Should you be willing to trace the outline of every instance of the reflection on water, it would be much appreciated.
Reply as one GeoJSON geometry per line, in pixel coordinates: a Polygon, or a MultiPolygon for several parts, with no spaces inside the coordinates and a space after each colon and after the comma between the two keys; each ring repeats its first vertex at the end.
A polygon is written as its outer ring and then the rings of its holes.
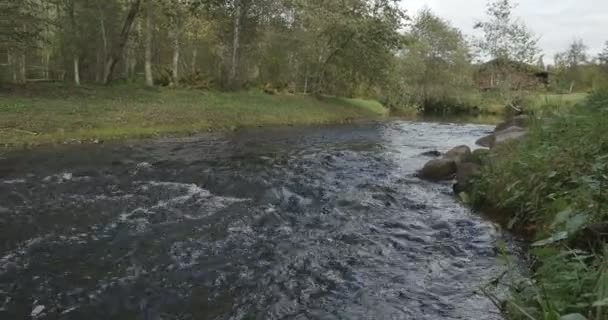
{"type": "Polygon", "coordinates": [[[414,177],[414,171],[429,159],[419,154],[431,150],[444,151],[457,144],[471,144],[478,137],[491,130],[491,126],[394,121],[388,123],[331,127],[251,130],[225,135],[74,147],[7,155],[0,163],[3,175],[0,179],[0,319],[27,319],[34,310],[40,319],[501,319],[497,309],[476,289],[503,270],[495,249],[497,241],[504,237],[493,226],[454,202],[449,185],[425,183],[414,177]]]}

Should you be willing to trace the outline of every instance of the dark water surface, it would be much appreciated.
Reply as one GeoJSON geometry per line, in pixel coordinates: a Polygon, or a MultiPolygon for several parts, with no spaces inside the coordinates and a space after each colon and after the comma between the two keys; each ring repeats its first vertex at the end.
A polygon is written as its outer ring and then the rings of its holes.
{"type": "Polygon", "coordinates": [[[488,126],[405,122],[396,121],[387,123],[334,127],[249,130],[234,134],[63,148],[11,154],[0,157],[0,319],[29,319],[33,310],[39,319],[475,319],[502,319],[495,308],[477,289],[504,269],[495,249],[502,236],[493,225],[458,205],[451,194],[451,185],[424,183],[412,175],[427,159],[420,153],[471,143],[492,128],[488,126]]]}

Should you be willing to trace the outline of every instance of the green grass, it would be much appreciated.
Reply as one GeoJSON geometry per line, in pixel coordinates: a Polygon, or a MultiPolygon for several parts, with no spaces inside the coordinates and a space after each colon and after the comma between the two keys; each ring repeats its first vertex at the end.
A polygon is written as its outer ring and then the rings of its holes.
{"type": "Polygon", "coordinates": [[[525,105],[527,109],[527,112],[540,116],[549,115],[565,111],[580,103],[584,102],[588,95],[587,93],[557,94],[547,93],[539,93],[531,95],[525,99],[525,105]]]}
{"type": "MultiPolygon", "coordinates": [[[[528,137],[520,144],[508,145],[493,151],[492,160],[477,179],[472,192],[473,203],[480,208],[491,209],[510,228],[527,235],[537,241],[530,250],[536,261],[532,272],[532,282],[525,282],[514,285],[512,301],[511,319],[551,319],[560,320],[560,316],[577,313],[596,320],[608,319],[607,307],[598,307],[597,303],[608,297],[608,261],[601,247],[606,243],[591,235],[586,226],[608,223],[608,195],[605,189],[608,185],[608,136],[605,131],[608,120],[608,93],[597,93],[575,106],[562,110],[551,119],[535,123],[531,129],[528,137]]],[[[581,99],[579,95],[569,98],[571,102],[581,99]]]]}
{"type": "Polygon", "coordinates": [[[54,143],[74,140],[105,140],[178,134],[190,134],[210,130],[232,130],[243,127],[283,125],[300,125],[342,123],[360,119],[371,119],[387,116],[388,112],[379,102],[368,100],[331,97],[318,98],[300,95],[269,95],[259,92],[237,92],[233,93],[161,88],[153,89],[131,86],[120,86],[104,87],[98,86],[74,87],[59,85],[38,85],[25,87],[13,87],[0,91],[0,144],[9,146],[54,143]]]}

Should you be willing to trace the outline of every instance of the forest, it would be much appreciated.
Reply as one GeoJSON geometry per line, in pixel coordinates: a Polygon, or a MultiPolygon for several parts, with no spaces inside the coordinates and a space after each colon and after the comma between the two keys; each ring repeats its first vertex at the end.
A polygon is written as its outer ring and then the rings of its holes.
{"type": "Polygon", "coordinates": [[[311,94],[377,99],[388,107],[400,109],[414,108],[433,111],[488,106],[486,97],[500,105],[515,103],[529,92],[573,93],[590,91],[608,83],[608,47],[596,57],[588,53],[586,45],[578,39],[554,57],[552,64],[545,65],[542,50],[538,45],[539,37],[512,13],[516,5],[508,0],[500,0],[488,3],[487,17],[472,17],[471,22],[479,32],[478,36],[466,35],[427,8],[417,12],[406,12],[396,0],[349,0],[345,1],[297,0],[107,0],[2,0],[0,4],[3,16],[0,28],[1,83],[57,82],[78,85],[121,83],[229,91],[257,89],[270,93],[311,94]],[[534,74],[546,74],[538,81],[529,81],[534,74]]]}

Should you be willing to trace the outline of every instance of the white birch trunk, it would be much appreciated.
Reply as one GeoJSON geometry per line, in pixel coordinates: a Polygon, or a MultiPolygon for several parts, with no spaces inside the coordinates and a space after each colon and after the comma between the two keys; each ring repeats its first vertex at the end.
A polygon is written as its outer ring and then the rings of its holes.
{"type": "Polygon", "coordinates": [[[232,57],[231,64],[230,77],[229,77],[231,87],[236,85],[237,72],[238,64],[238,52],[240,44],[241,19],[241,9],[240,0],[236,0],[235,3],[236,9],[235,7],[234,28],[233,40],[232,57]]]}
{"type": "Polygon", "coordinates": [[[152,12],[151,3],[148,3],[147,6],[145,32],[145,80],[146,86],[152,87],[154,84],[152,66],[152,16],[151,18],[152,12]]]}
{"type": "Polygon", "coordinates": [[[74,83],[78,86],[80,86],[81,82],[80,81],[79,59],[79,57],[78,56],[74,56],[73,60],[74,74],[74,83]]]}

